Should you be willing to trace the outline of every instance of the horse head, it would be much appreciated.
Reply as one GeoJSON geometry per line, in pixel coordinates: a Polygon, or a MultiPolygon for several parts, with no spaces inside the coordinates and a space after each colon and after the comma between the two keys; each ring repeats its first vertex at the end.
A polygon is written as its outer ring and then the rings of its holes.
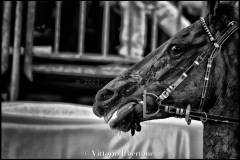
{"type": "Polygon", "coordinates": [[[181,109],[185,109],[190,104],[192,110],[199,111],[203,108],[206,113],[212,113],[226,116],[237,117],[238,112],[228,112],[224,111],[227,104],[236,105],[237,101],[236,95],[238,82],[238,76],[237,72],[238,62],[238,57],[237,53],[238,49],[238,34],[234,33],[228,36],[226,40],[222,44],[218,44],[218,38],[222,36],[230,25],[232,21],[238,22],[238,11],[234,2],[214,2],[210,1],[208,4],[209,9],[209,13],[206,17],[199,20],[180,31],[166,42],[146,56],[142,61],[132,66],[129,70],[117,77],[109,83],[96,94],[93,112],[100,117],[104,117],[105,121],[109,124],[111,128],[118,129],[126,132],[133,128],[140,131],[139,122],[155,119],[167,118],[173,116],[170,112],[158,112],[159,105],[168,106],[176,106],[181,109]],[[147,114],[152,116],[143,116],[144,102],[147,107],[147,114]],[[210,76],[206,77],[207,67],[211,65],[210,72],[210,76]],[[202,100],[202,91],[205,91],[203,102],[202,100]],[[213,61],[208,65],[211,55],[213,61]],[[145,101],[142,100],[145,91],[145,101]],[[221,108],[215,109],[220,106],[221,108]]]}

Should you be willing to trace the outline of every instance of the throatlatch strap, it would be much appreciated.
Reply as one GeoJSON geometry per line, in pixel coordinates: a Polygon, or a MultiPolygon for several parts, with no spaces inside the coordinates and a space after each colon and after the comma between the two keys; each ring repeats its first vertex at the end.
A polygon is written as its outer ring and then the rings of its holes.
{"type": "Polygon", "coordinates": [[[234,32],[238,30],[239,26],[237,22],[233,21],[229,23],[228,27],[229,27],[226,32],[215,41],[215,40],[212,36],[212,39],[214,40],[210,41],[214,43],[214,48],[209,58],[208,59],[207,68],[205,74],[203,87],[201,96],[200,107],[200,111],[203,111],[203,108],[205,103],[206,95],[208,87],[208,85],[210,77],[211,69],[213,60],[214,60],[216,53],[218,53],[219,50],[220,52],[221,47],[225,42],[234,32]]]}

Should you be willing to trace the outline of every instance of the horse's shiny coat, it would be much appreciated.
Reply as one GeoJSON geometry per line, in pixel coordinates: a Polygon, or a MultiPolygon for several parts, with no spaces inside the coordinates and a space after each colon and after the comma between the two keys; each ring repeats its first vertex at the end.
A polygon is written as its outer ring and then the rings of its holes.
{"type": "MultiPolygon", "coordinates": [[[[180,76],[187,67],[194,62],[195,58],[212,46],[212,43],[198,20],[197,22],[182,30],[154,51],[147,56],[139,63],[134,66],[126,72],[112,81],[97,93],[93,110],[96,115],[101,116],[109,116],[109,112],[117,111],[126,107],[126,104],[142,99],[143,89],[155,94],[159,95],[180,76]]],[[[239,114],[239,76],[238,72],[239,60],[239,46],[238,48],[239,33],[235,32],[223,45],[220,49],[213,62],[206,98],[204,105],[204,111],[210,114],[218,115],[235,118],[237,119],[239,114]]],[[[239,143],[238,139],[239,131],[239,125],[215,123],[204,123],[204,158],[235,158],[239,156],[239,143]]],[[[200,110],[199,105],[201,98],[201,94],[204,76],[206,71],[207,61],[205,61],[191,72],[188,76],[168,98],[164,100],[164,104],[173,104],[181,108],[185,108],[187,104],[191,104],[193,110],[200,110]]],[[[222,35],[230,21],[239,21],[238,7],[232,2],[209,2],[210,14],[206,17],[208,26],[213,35],[222,35]]],[[[126,116],[122,115],[120,119],[111,127],[126,131],[131,128],[131,119],[136,119],[139,121],[145,121],[150,119],[144,119],[142,115],[142,107],[136,104],[130,112],[134,114],[129,114],[130,110],[127,109],[126,116]]],[[[150,111],[156,111],[156,106],[155,99],[148,95],[147,102],[150,111]]],[[[154,117],[150,118],[154,119],[164,118],[172,116],[166,113],[160,112],[154,117]]]]}

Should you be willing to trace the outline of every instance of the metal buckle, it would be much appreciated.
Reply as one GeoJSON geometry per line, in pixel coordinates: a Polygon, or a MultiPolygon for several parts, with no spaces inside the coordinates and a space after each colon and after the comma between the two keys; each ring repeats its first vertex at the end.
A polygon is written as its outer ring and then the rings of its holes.
{"type": "Polygon", "coordinates": [[[207,116],[206,112],[201,112],[204,113],[205,117],[200,117],[202,123],[204,123],[208,120],[208,116],[207,116]]]}
{"type": "Polygon", "coordinates": [[[143,92],[143,118],[150,118],[157,115],[159,113],[160,109],[159,107],[158,109],[155,113],[147,114],[147,98],[146,100],[147,97],[145,96],[149,95],[154,96],[156,99],[157,101],[158,98],[159,97],[152,93],[147,93],[147,92],[145,89],[143,92]]]}
{"type": "Polygon", "coordinates": [[[232,26],[237,22],[234,21],[232,21],[228,23],[227,27],[232,26]]]}

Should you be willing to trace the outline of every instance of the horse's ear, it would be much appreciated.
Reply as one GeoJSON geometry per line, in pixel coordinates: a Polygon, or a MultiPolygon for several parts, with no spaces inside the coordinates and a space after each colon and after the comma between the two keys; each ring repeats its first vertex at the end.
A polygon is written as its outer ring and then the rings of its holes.
{"type": "Polygon", "coordinates": [[[207,4],[208,12],[210,16],[214,16],[216,13],[216,9],[219,4],[219,1],[208,1],[207,4]]]}
{"type": "Polygon", "coordinates": [[[234,7],[236,7],[238,5],[238,1],[208,1],[207,4],[209,15],[212,17],[218,16],[222,16],[224,15],[231,19],[233,15],[234,10],[235,12],[234,7]]]}
{"type": "Polygon", "coordinates": [[[236,20],[236,15],[240,14],[238,12],[237,14],[235,13],[240,11],[236,10],[238,3],[238,1],[209,1],[208,0],[207,5],[209,16],[209,22],[213,23],[214,24],[218,23],[223,25],[223,26],[231,21],[236,20]]]}

